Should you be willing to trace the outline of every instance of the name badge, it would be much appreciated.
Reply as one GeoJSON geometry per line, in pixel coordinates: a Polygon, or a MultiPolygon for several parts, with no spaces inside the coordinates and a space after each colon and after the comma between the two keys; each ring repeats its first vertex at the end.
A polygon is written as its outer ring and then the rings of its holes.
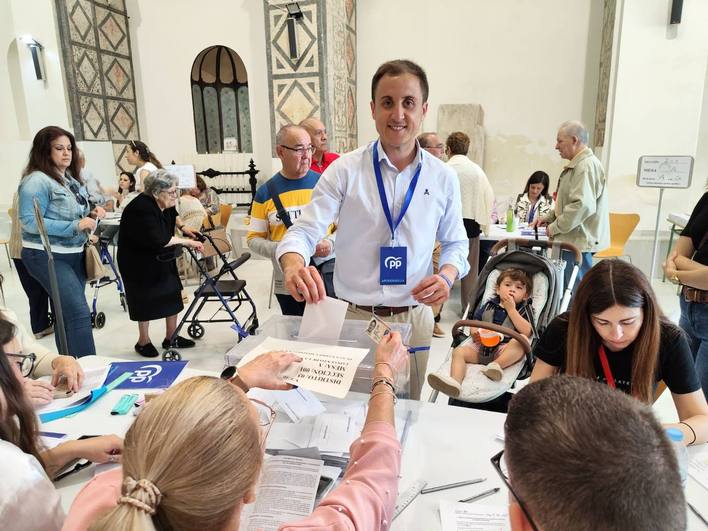
{"type": "Polygon", "coordinates": [[[380,247],[380,285],[402,285],[407,283],[407,247],[380,247]]]}

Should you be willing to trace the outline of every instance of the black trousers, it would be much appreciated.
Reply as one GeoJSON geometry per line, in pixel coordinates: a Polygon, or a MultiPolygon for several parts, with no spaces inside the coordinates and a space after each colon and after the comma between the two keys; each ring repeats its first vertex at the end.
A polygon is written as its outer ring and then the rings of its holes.
{"type": "Polygon", "coordinates": [[[306,303],[296,301],[291,295],[283,294],[276,294],[275,295],[281,308],[282,315],[303,316],[306,303]]]}

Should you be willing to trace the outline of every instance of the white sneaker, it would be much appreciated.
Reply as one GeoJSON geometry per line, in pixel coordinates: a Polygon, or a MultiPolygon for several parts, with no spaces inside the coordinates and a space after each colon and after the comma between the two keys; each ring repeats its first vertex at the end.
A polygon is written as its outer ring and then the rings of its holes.
{"type": "Polygon", "coordinates": [[[497,382],[501,380],[503,376],[503,370],[499,364],[495,362],[491,362],[483,369],[481,371],[486,377],[493,381],[497,382]]]}
{"type": "Polygon", "coordinates": [[[428,376],[428,382],[431,387],[451,397],[455,398],[459,396],[461,392],[461,387],[460,383],[450,376],[436,373],[430,373],[428,376]]]}

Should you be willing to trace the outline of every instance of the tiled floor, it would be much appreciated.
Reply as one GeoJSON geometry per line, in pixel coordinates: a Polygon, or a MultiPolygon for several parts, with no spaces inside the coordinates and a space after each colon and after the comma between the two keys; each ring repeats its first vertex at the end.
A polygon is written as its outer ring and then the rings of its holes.
{"type": "MultiPolygon", "coordinates": [[[[111,285],[100,289],[98,297],[98,309],[106,314],[106,323],[103,329],[93,331],[99,355],[136,360],[141,358],[134,352],[133,347],[137,339],[137,325],[129,320],[127,313],[122,311],[115,287],[111,285]]],[[[235,344],[236,334],[227,323],[205,324],[205,334],[195,348],[181,351],[184,359],[188,359],[192,368],[219,371],[224,367],[223,354],[235,344]]],[[[238,270],[239,277],[247,281],[247,290],[255,302],[261,324],[272,315],[279,314],[279,307],[274,297],[270,310],[268,299],[273,265],[267,260],[251,259],[238,270]]],[[[449,332],[461,311],[459,300],[459,286],[455,286],[450,301],[443,307],[441,327],[449,334],[444,338],[433,338],[428,366],[428,370],[434,370],[447,358],[450,342],[449,332]]],[[[28,304],[14,268],[10,271],[6,260],[0,263],[0,272],[4,277],[3,288],[7,307],[14,311],[29,331],[28,304]]],[[[653,284],[657,295],[666,314],[674,321],[678,321],[679,307],[675,286],[658,281],[653,284]]],[[[666,421],[676,417],[670,395],[667,391],[655,405],[659,416],[666,421]]],[[[158,346],[164,337],[164,322],[154,322],[151,326],[152,341],[158,346]]],[[[40,341],[53,348],[54,336],[48,336],[40,341]]],[[[426,382],[422,395],[427,400],[431,391],[426,382]]],[[[93,290],[87,287],[86,296],[90,304],[93,297],[93,290]]],[[[440,396],[437,402],[446,402],[446,397],[440,396]]]]}

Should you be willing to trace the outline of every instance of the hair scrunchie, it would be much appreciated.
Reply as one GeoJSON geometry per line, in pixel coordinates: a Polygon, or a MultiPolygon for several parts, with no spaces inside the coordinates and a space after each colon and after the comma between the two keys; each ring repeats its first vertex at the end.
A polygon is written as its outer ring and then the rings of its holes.
{"type": "Polygon", "coordinates": [[[163,496],[160,491],[154,483],[147,479],[141,479],[137,481],[127,475],[123,482],[123,490],[124,494],[119,498],[118,503],[131,505],[138,509],[143,511],[150,515],[155,515],[158,504],[159,505],[163,496]],[[144,501],[133,496],[138,491],[143,491],[146,495],[144,501]]]}

